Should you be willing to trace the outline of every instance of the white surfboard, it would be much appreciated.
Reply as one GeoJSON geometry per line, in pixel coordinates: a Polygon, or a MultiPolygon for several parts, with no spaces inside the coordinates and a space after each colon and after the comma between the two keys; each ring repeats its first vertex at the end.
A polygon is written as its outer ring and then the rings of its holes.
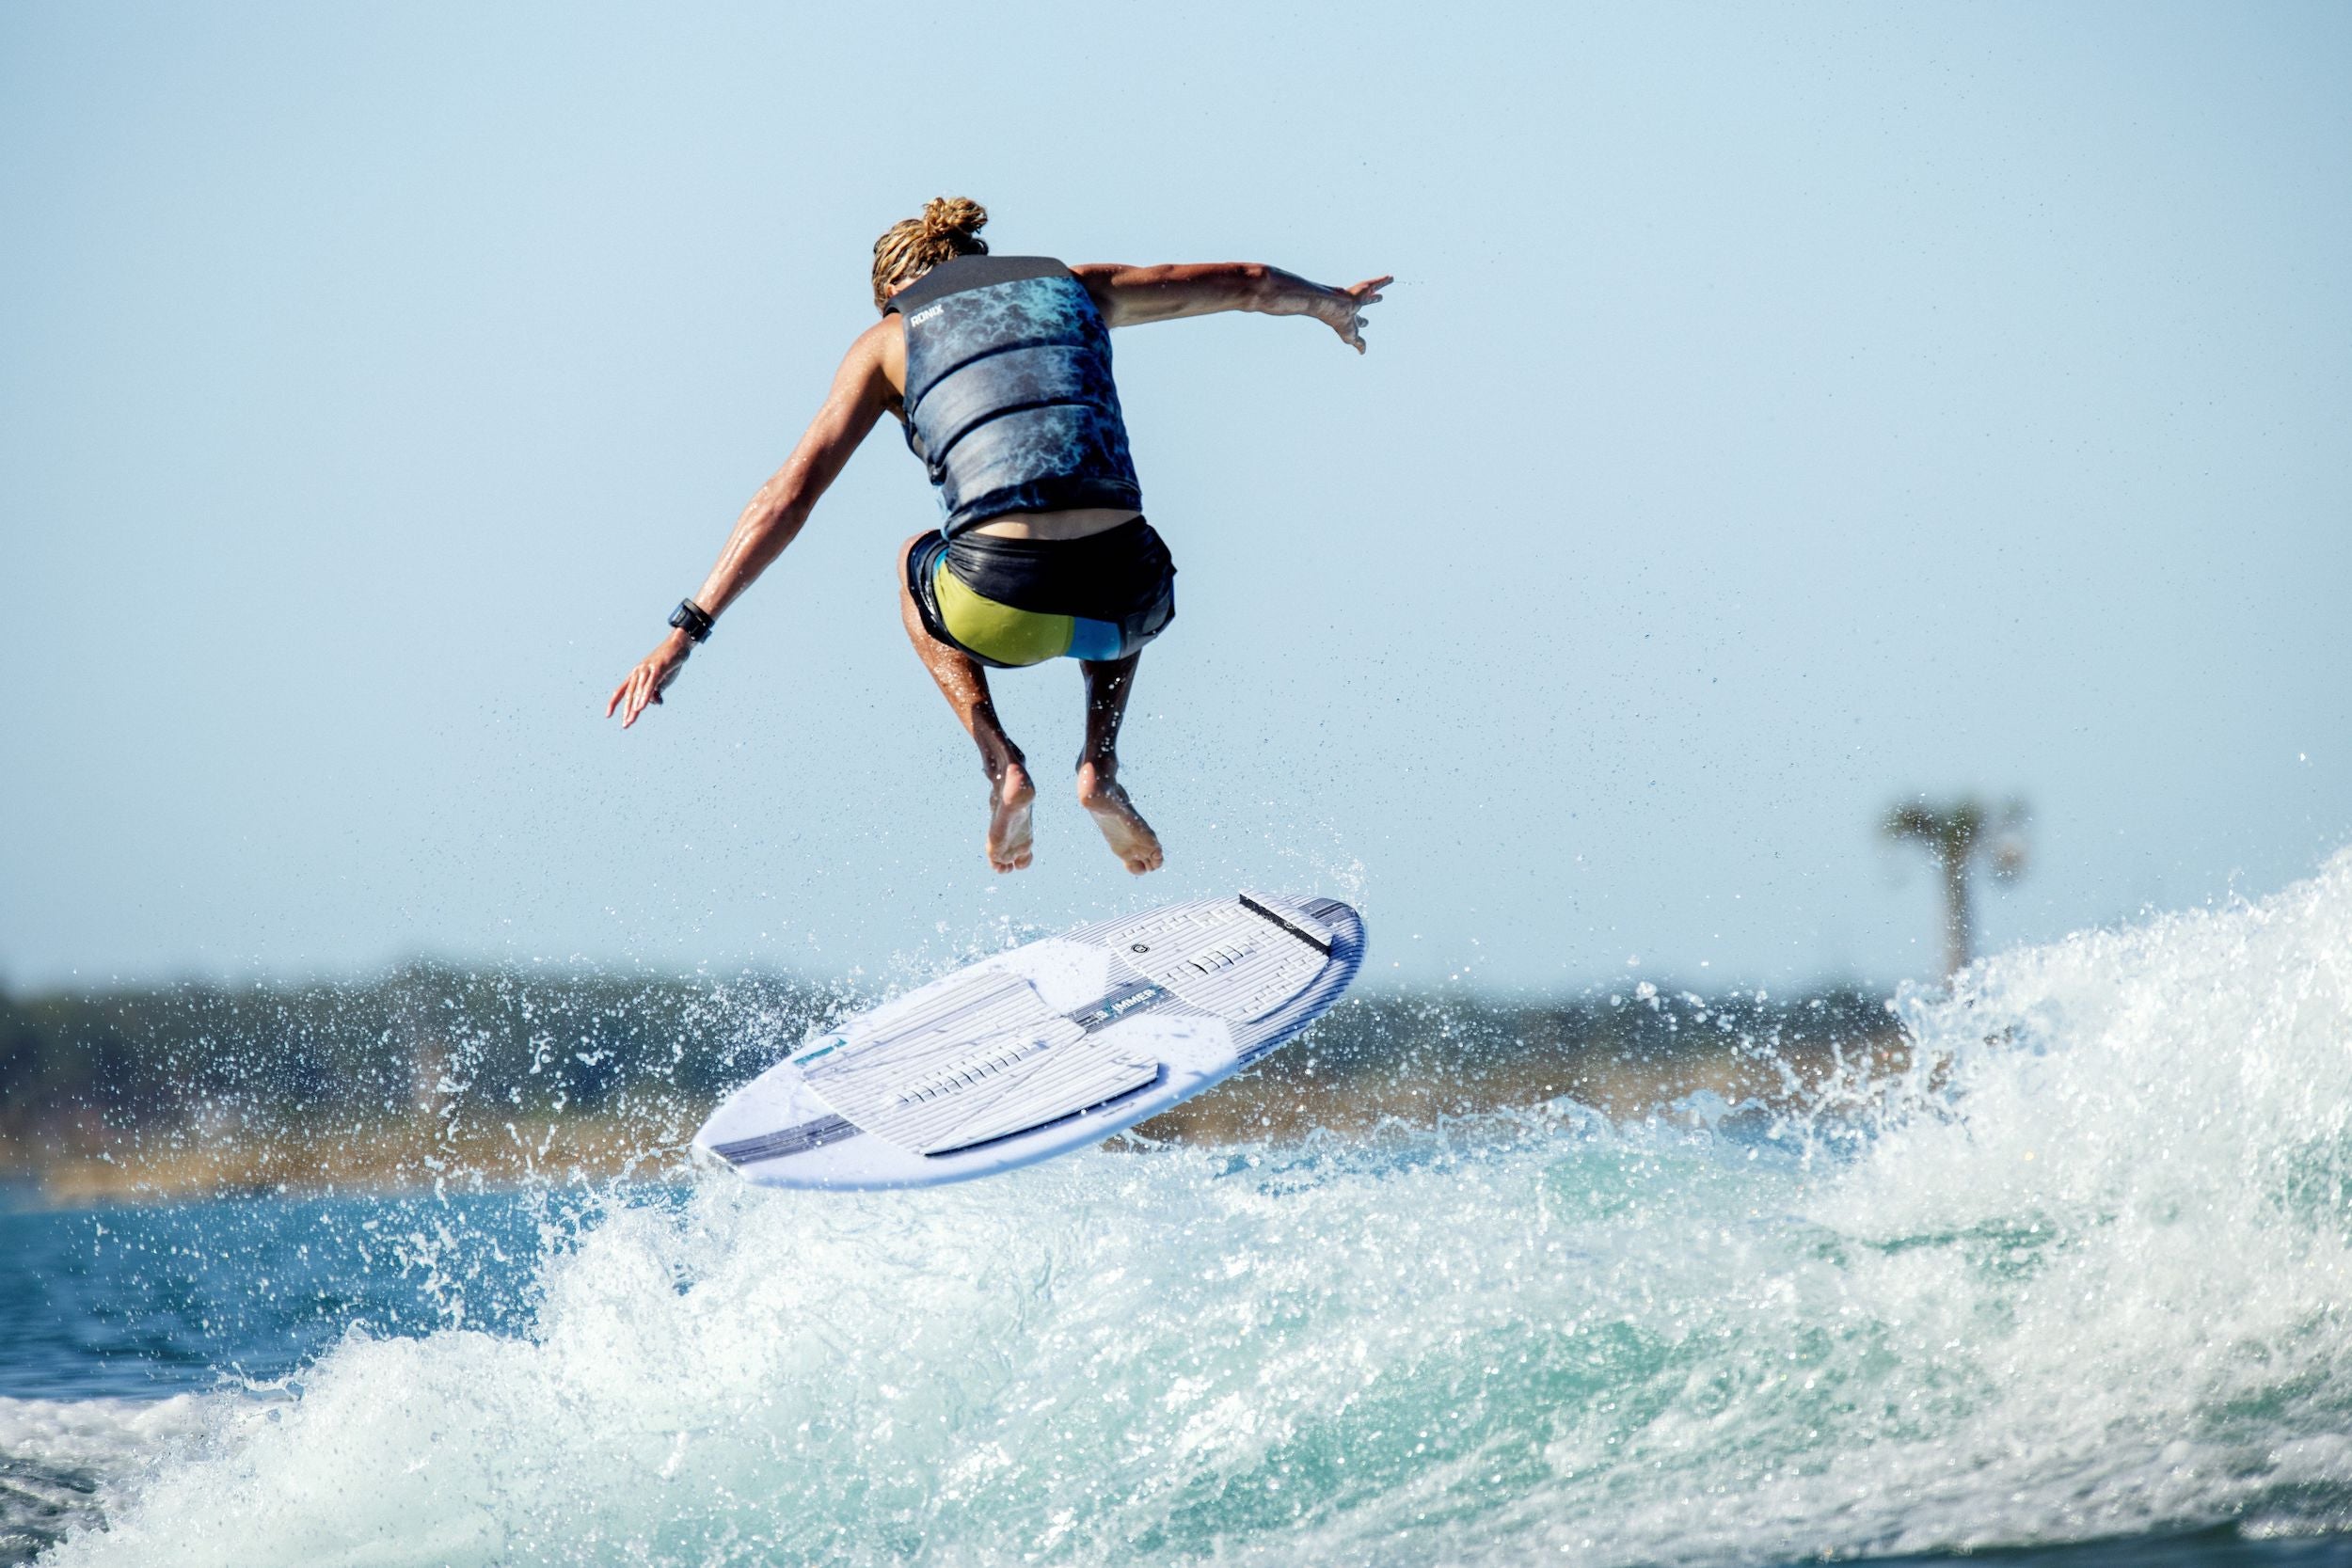
{"type": "Polygon", "coordinates": [[[819,1035],[723,1101],[692,1140],[697,1157],[726,1164],[757,1184],[840,1189],[930,1185],[992,1174],[1089,1146],[1200,1093],[1294,1037],[1336,1002],[1359,967],[1365,936],[1359,915],[1340,901],[1244,893],[1097,923],[981,960],[819,1035]]]}

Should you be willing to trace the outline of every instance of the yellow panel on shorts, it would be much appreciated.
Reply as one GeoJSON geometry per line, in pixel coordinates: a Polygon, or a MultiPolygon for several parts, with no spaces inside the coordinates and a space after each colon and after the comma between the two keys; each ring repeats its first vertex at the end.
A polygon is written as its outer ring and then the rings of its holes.
{"type": "Polygon", "coordinates": [[[1007,665],[1030,665],[1068,654],[1075,631],[1073,616],[1025,611],[978,594],[950,572],[944,558],[935,570],[932,588],[942,620],[949,634],[968,650],[1007,665]]]}

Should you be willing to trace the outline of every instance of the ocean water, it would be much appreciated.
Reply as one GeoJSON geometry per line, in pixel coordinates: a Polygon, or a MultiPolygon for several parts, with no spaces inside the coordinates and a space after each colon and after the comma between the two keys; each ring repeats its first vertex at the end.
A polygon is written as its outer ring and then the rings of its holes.
{"type": "Polygon", "coordinates": [[[1566,1102],[1429,1128],[1244,1148],[1112,1150],[933,1193],[830,1196],[754,1193],[724,1178],[612,1192],[390,1201],[241,1201],[163,1211],[11,1216],[0,1238],[0,1524],[48,1563],[1764,1564],[1855,1558],[2094,1563],[2352,1563],[2352,855],[2262,903],[2179,914],[1988,959],[1950,995],[1903,1004],[1924,1052],[1912,1072],[1780,1119],[1713,1104],[1613,1124],[1566,1102]]]}

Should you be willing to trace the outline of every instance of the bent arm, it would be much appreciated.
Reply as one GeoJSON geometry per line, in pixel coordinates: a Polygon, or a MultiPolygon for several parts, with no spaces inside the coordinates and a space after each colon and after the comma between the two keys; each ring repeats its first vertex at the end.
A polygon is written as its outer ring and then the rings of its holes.
{"type": "Polygon", "coordinates": [[[1393,279],[1384,276],[1343,288],[1328,287],[1261,262],[1217,262],[1136,266],[1115,263],[1089,263],[1071,269],[1092,296],[1107,325],[1115,327],[1229,311],[1248,311],[1272,315],[1310,315],[1325,322],[1360,352],[1361,310],[1381,298],[1379,291],[1393,279]]]}

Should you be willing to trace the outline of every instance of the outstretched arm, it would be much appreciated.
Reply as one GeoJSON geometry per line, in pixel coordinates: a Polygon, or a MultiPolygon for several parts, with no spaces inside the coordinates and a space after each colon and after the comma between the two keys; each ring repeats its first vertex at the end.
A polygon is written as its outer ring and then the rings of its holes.
{"type": "Polygon", "coordinates": [[[1136,266],[1114,263],[1085,264],[1072,268],[1111,327],[1235,310],[1279,315],[1309,315],[1326,323],[1360,354],[1364,350],[1362,310],[1380,300],[1380,291],[1393,279],[1386,275],[1343,288],[1327,287],[1263,263],[1228,262],[1136,266]]]}
{"type": "MultiPolygon", "coordinates": [[[[846,356],[824,404],[789,457],[747,504],[693,602],[716,619],[795,538],[821,497],[888,405],[893,393],[883,367],[883,338],[898,329],[896,321],[886,321],[862,334],[846,356]]],[[[694,644],[683,630],[675,630],[624,679],[608,702],[607,717],[619,711],[628,728],[678,674],[694,644]]]]}

